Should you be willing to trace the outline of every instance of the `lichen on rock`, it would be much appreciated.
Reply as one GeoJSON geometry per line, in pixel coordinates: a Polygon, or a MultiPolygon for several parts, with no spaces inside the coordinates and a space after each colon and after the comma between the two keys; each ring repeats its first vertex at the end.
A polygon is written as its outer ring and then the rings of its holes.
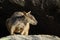
{"type": "Polygon", "coordinates": [[[57,36],[45,35],[27,35],[29,36],[25,35],[27,36],[21,35],[11,35],[9,36],[0,38],[0,40],[60,40],[60,38],[57,36]]]}

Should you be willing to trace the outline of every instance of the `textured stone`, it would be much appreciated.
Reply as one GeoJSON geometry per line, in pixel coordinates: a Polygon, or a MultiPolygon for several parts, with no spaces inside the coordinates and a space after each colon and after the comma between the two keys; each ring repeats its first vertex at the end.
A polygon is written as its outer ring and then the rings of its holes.
{"type": "Polygon", "coordinates": [[[25,6],[25,0],[8,0],[12,3],[15,3],[22,6],[25,6]]]}
{"type": "Polygon", "coordinates": [[[22,35],[11,35],[9,36],[0,38],[0,40],[60,40],[60,38],[56,36],[46,35],[30,35],[26,36],[22,35]]]}

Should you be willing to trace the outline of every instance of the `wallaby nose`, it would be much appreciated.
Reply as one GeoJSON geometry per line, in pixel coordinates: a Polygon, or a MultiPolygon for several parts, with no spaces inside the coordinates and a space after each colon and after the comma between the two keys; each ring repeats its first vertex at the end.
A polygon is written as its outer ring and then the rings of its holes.
{"type": "Polygon", "coordinates": [[[38,22],[36,21],[35,25],[37,25],[38,22]]]}
{"type": "Polygon", "coordinates": [[[37,21],[32,25],[37,25],[38,22],[37,21]]]}

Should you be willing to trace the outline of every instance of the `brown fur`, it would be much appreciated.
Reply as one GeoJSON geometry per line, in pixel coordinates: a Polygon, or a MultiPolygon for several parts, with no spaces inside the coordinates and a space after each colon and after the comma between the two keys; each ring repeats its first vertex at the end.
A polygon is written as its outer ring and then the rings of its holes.
{"type": "Polygon", "coordinates": [[[29,31],[29,26],[30,28],[29,24],[36,25],[37,23],[37,22],[33,15],[30,14],[31,11],[27,12],[29,13],[23,12],[16,12],[9,18],[8,18],[6,22],[7,28],[11,34],[20,33],[22,35],[28,35],[29,31]],[[16,18],[14,17],[19,17],[22,19],[16,18]],[[23,17],[21,17],[21,16],[22,16],[23,17]],[[14,18],[15,18],[15,19],[14,20],[14,18]]]}

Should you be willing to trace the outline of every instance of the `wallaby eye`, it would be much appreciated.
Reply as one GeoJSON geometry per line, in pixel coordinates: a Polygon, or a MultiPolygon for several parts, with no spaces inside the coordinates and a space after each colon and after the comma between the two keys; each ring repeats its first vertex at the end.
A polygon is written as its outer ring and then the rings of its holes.
{"type": "Polygon", "coordinates": [[[17,16],[16,19],[20,20],[24,20],[26,18],[23,16],[17,16]]]}
{"type": "Polygon", "coordinates": [[[18,16],[15,18],[24,18],[24,16],[18,16]]]}

